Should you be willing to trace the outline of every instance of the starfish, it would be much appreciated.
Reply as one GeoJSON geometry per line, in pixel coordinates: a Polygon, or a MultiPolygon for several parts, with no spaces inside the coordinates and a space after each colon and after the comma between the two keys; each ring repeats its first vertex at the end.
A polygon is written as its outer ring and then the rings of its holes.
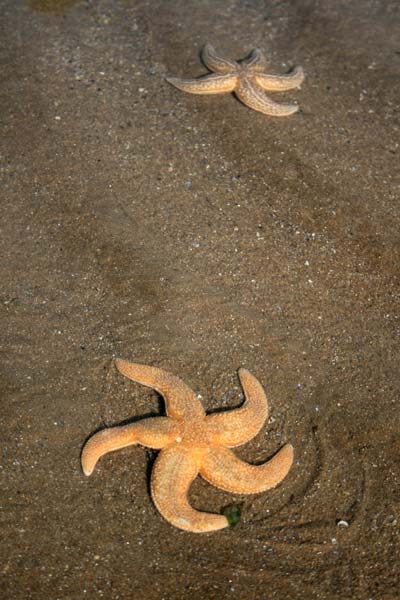
{"type": "Polygon", "coordinates": [[[250,372],[243,368],[239,370],[239,378],[245,394],[245,400],[242,406],[234,410],[206,415],[201,403],[193,391],[179,378],[161,369],[116,359],[116,367],[121,373],[136,382],[154,389],[162,395],[165,401],[167,417],[146,418],[127,425],[108,428],[94,434],[83,447],[81,458],[82,468],[85,475],[90,476],[99,458],[109,452],[137,444],[160,450],[151,475],[151,494],[155,505],[164,518],[178,528],[193,532],[208,532],[221,529],[231,524],[225,515],[202,512],[191,507],[187,497],[190,486],[198,474],[210,483],[226,491],[241,494],[259,493],[278,485],[290,470],[293,460],[293,447],[289,444],[284,445],[268,462],[256,466],[243,462],[229,449],[243,444],[255,436],[263,425],[268,413],[267,399],[260,383],[250,372]]]}
{"type": "Polygon", "coordinates": [[[167,78],[167,81],[182,91],[197,94],[214,94],[234,92],[240,101],[252,109],[268,115],[279,116],[289,116],[298,110],[298,106],[293,104],[278,104],[269,99],[261,90],[278,91],[286,91],[299,87],[304,79],[304,72],[302,67],[297,67],[288,74],[284,75],[270,75],[265,73],[266,61],[260,49],[254,49],[247,58],[240,61],[227,60],[218,56],[211,44],[205,44],[201,55],[203,63],[212,72],[197,79],[184,79],[173,77],[167,78]]]}

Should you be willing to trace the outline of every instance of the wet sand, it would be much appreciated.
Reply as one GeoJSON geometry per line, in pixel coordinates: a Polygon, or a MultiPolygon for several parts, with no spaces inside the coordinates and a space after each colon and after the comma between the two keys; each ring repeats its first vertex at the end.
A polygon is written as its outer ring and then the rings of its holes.
{"type": "Polygon", "coordinates": [[[221,599],[258,600],[393,600],[398,598],[399,524],[399,171],[400,11],[398,2],[292,1],[132,1],[67,2],[2,0],[0,30],[2,81],[0,102],[2,159],[1,284],[2,499],[1,594],[6,600],[99,598],[152,600],[221,599]],[[238,406],[242,398],[236,370],[244,365],[263,383],[271,405],[270,420],[257,437],[236,452],[247,461],[262,462],[289,440],[297,453],[294,467],[279,488],[256,496],[234,496],[197,479],[191,489],[191,503],[198,508],[219,513],[228,505],[241,506],[242,519],[235,528],[203,536],[180,531],[164,521],[150,500],[148,480],[155,453],[137,446],[104,457],[90,479],[81,474],[79,458],[82,444],[92,431],[139,415],[164,414],[163,402],[154,392],[121,377],[112,364],[115,356],[164,368],[176,374],[201,395],[206,410],[238,406]],[[201,97],[183,94],[165,82],[166,75],[195,76],[205,73],[198,51],[208,40],[226,57],[241,58],[255,46],[265,50],[273,73],[283,73],[299,63],[307,73],[302,89],[272,96],[276,101],[298,101],[301,111],[289,118],[269,118],[246,108],[231,95],[201,97]]]}

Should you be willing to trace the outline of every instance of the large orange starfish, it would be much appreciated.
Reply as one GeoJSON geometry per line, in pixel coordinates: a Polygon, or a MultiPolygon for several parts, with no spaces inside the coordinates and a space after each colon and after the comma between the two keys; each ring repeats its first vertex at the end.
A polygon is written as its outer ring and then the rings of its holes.
{"type": "Polygon", "coordinates": [[[158,368],[131,363],[118,359],[115,364],[120,372],[134,381],[155,389],[165,398],[167,416],[144,419],[127,425],[105,429],[93,435],[83,447],[81,459],[84,473],[90,476],[99,458],[106,453],[134,444],[140,444],[155,449],[162,449],[157,458],[151,477],[151,490],[153,501],[164,518],[178,528],[194,532],[208,532],[224,528],[229,524],[227,516],[197,511],[190,506],[187,497],[189,487],[198,474],[212,484],[226,491],[242,494],[259,493],[275,486],[282,481],[290,469],[293,461],[293,447],[287,443],[269,461],[258,466],[248,464],[239,459],[229,448],[244,444],[257,434],[267,418],[268,406],[264,390],[256,378],[246,369],[239,369],[239,378],[245,394],[245,401],[240,408],[229,411],[207,415],[195,393],[180,379],[158,368]]]}

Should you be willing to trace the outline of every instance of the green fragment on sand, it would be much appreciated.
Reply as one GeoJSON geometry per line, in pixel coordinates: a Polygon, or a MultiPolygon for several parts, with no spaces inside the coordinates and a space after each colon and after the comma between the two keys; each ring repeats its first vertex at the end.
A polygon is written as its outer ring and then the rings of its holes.
{"type": "Polygon", "coordinates": [[[235,527],[240,520],[241,516],[241,510],[239,506],[235,505],[231,505],[222,510],[224,515],[227,519],[230,527],[235,527]]]}

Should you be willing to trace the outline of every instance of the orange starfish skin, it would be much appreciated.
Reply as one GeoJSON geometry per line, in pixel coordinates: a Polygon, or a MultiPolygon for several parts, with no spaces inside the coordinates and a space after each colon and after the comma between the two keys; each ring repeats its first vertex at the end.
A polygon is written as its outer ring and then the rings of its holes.
{"type": "Polygon", "coordinates": [[[141,420],[132,424],[105,429],[93,435],[83,449],[81,459],[83,471],[88,477],[92,473],[99,458],[105,454],[131,445],[138,444],[154,449],[160,449],[174,441],[179,431],[177,425],[170,419],[166,417],[155,417],[141,420]]]}
{"type": "Polygon", "coordinates": [[[229,448],[243,444],[255,436],[260,430],[268,415],[267,400],[262,386],[247,369],[239,369],[239,376],[245,395],[245,402],[237,409],[207,416],[200,402],[192,390],[178,378],[158,368],[116,360],[117,369],[132,380],[155,389],[164,397],[167,416],[145,419],[128,425],[109,428],[94,434],[83,447],[81,459],[83,472],[87,475],[91,474],[99,458],[109,452],[134,444],[141,444],[161,451],[156,460],[151,477],[151,492],[154,503],[164,518],[178,528],[193,532],[209,532],[224,528],[229,524],[226,516],[197,511],[188,503],[188,492],[191,484],[198,474],[212,484],[226,491],[243,494],[262,492],[279,484],[287,474],[293,462],[293,447],[289,444],[283,446],[272,459],[261,465],[254,466],[241,461],[229,448]]]}
{"type": "Polygon", "coordinates": [[[302,67],[296,67],[291,73],[284,75],[270,75],[264,72],[266,67],[266,61],[262,52],[258,49],[253,50],[248,57],[238,62],[225,59],[216,55],[215,50],[210,44],[206,44],[202,51],[202,60],[206,67],[213,72],[196,79],[185,79],[174,77],[167,78],[168,82],[182,91],[194,94],[215,94],[233,92],[243,104],[252,109],[267,115],[278,116],[289,116],[298,110],[298,106],[293,104],[279,104],[269,99],[262,91],[266,90],[273,91],[287,91],[300,86],[304,79],[304,72],[302,67]]]}

